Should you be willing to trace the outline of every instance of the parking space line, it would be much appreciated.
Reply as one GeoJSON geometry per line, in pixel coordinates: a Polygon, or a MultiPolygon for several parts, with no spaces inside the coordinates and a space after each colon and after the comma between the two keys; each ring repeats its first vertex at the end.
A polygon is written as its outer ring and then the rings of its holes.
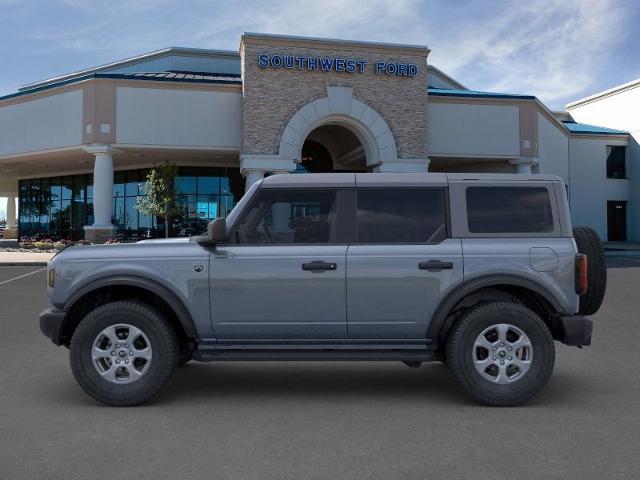
{"type": "Polygon", "coordinates": [[[46,267],[18,276],[1,282],[0,281],[0,286],[1,286],[10,282],[35,274],[43,271],[46,270],[46,267]]]}

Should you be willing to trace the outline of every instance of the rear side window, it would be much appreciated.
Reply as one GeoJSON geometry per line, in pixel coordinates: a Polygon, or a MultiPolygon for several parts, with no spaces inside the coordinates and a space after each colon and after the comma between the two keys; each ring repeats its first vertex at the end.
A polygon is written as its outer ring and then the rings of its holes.
{"type": "Polygon", "coordinates": [[[444,190],[436,188],[430,189],[360,189],[357,193],[357,237],[358,243],[382,243],[386,244],[411,243],[436,243],[446,239],[446,220],[444,194],[444,190]]]}
{"type": "Polygon", "coordinates": [[[548,189],[542,187],[469,187],[466,191],[468,226],[470,233],[545,233],[554,231],[553,219],[548,189]]]}

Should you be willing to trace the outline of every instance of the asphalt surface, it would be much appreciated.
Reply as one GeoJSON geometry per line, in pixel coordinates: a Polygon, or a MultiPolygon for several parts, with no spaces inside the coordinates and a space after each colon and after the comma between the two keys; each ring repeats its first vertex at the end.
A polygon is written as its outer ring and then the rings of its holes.
{"type": "Polygon", "coordinates": [[[640,380],[638,355],[640,338],[640,261],[615,259],[611,263],[606,304],[595,317],[594,346],[581,350],[557,344],[556,369],[547,387],[526,406],[512,409],[489,408],[472,403],[442,364],[430,364],[412,370],[399,363],[228,363],[190,364],[178,370],[167,389],[149,405],[126,409],[102,407],[85,395],[75,383],[69,370],[67,349],[56,347],[38,331],[37,316],[47,306],[44,271],[3,283],[40,267],[0,267],[0,479],[256,479],[395,479],[456,478],[591,479],[640,479],[640,380]]]}

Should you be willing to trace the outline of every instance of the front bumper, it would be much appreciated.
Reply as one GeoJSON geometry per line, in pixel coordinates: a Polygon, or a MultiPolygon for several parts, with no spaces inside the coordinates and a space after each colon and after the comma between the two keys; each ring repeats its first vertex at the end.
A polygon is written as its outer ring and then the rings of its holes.
{"type": "Polygon", "coordinates": [[[55,308],[48,308],[39,315],[40,329],[45,336],[51,339],[54,344],[60,346],[63,342],[63,330],[65,319],[67,312],[63,310],[59,310],[55,308]]]}
{"type": "Polygon", "coordinates": [[[591,340],[593,325],[592,319],[581,315],[570,315],[568,316],[561,316],[559,319],[561,336],[560,341],[565,344],[571,346],[586,346],[591,345],[591,340]]]}

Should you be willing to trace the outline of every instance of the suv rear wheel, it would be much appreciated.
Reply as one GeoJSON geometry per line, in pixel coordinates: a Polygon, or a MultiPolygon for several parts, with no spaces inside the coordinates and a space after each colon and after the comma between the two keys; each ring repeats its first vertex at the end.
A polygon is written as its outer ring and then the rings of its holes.
{"type": "Polygon", "coordinates": [[[179,346],[176,335],[165,316],[148,305],[133,301],[119,301],[103,305],[90,312],[80,323],[73,334],[70,346],[70,360],[72,371],[76,380],[85,392],[100,402],[112,406],[132,406],[140,404],[148,400],[158,393],[168,382],[177,363],[179,346]]]}
{"type": "Polygon", "coordinates": [[[511,302],[491,302],[469,309],[455,324],[449,336],[446,348],[447,364],[458,382],[475,398],[486,405],[495,406],[514,406],[524,403],[542,389],[547,382],[553,370],[555,358],[554,344],[550,331],[537,314],[522,305],[511,302]]]}

